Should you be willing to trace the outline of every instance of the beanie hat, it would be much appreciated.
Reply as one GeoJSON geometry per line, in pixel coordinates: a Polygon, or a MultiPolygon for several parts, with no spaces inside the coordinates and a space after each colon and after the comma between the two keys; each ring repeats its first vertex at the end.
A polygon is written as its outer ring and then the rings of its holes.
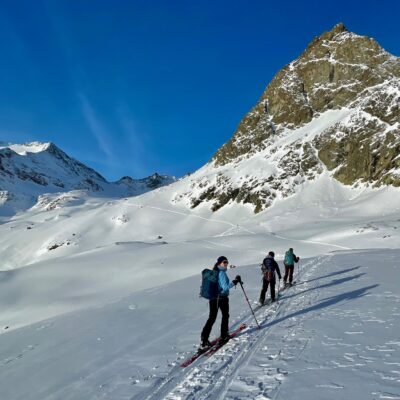
{"type": "Polygon", "coordinates": [[[221,256],[217,259],[217,263],[218,265],[225,261],[229,261],[228,260],[225,256],[221,256]]]}

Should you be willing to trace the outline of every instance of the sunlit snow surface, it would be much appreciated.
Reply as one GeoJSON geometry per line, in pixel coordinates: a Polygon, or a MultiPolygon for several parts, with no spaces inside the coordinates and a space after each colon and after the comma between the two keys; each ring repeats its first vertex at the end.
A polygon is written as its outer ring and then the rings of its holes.
{"type": "MultiPolygon", "coordinates": [[[[184,189],[185,180],[138,197],[119,200],[84,198],[49,211],[33,209],[0,225],[0,248],[2,259],[0,278],[0,389],[5,399],[214,399],[288,399],[297,397],[313,399],[400,399],[400,291],[398,283],[400,251],[400,195],[394,188],[350,190],[323,174],[317,181],[304,187],[301,193],[278,203],[264,213],[254,215],[250,209],[239,205],[229,206],[217,213],[211,213],[206,206],[193,210],[171,203],[174,194],[184,189]],[[207,301],[198,298],[201,270],[212,265],[218,255],[226,255],[237,268],[228,272],[231,278],[240,273],[251,301],[258,300],[260,285],[259,264],[267,250],[274,250],[281,265],[284,252],[290,245],[302,259],[296,274],[299,285],[284,292],[278,304],[255,311],[263,329],[256,330],[241,290],[231,290],[231,327],[245,321],[251,327],[214,356],[182,370],[178,364],[196,350],[201,329],[207,317],[207,301]]],[[[218,334],[218,321],[212,334],[218,334]]]]}

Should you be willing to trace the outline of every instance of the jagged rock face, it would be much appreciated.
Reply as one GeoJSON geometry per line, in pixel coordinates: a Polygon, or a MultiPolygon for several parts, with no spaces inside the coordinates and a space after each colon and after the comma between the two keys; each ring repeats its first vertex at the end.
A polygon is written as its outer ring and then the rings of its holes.
{"type": "Polygon", "coordinates": [[[400,130],[396,128],[390,129],[387,124],[376,118],[371,118],[371,115],[361,112],[353,115],[352,124],[339,124],[327,130],[314,141],[316,146],[319,150],[319,157],[329,170],[335,170],[333,176],[342,183],[351,185],[357,182],[370,182],[376,186],[387,185],[400,186],[400,130]]]}
{"type": "MultiPolygon", "coordinates": [[[[398,83],[400,76],[400,65],[399,60],[383,50],[375,40],[348,32],[342,24],[338,24],[333,30],[314,39],[300,57],[279,71],[265,90],[255,107],[245,116],[231,140],[220,149],[213,157],[217,165],[222,165],[234,160],[239,156],[262,149],[264,141],[284,128],[294,128],[311,121],[313,117],[324,111],[350,105],[368,88],[380,93],[380,97],[375,93],[376,101],[369,104],[368,110],[379,113],[381,117],[386,118],[385,112],[379,112],[379,107],[385,103],[385,95],[377,85],[393,79],[392,84],[398,83]]],[[[397,108],[392,110],[391,123],[399,121],[399,106],[397,98],[397,108]]]]}
{"type": "Polygon", "coordinates": [[[148,188],[155,189],[164,186],[171,183],[175,181],[175,179],[169,176],[163,175],[159,175],[158,173],[154,173],[154,174],[146,178],[141,179],[140,181],[145,184],[148,188]]]}
{"type": "MultiPolygon", "coordinates": [[[[206,199],[213,202],[212,208],[216,209],[230,201],[251,202],[256,212],[263,210],[277,197],[286,197],[294,193],[301,182],[313,179],[327,168],[338,181],[348,185],[365,182],[375,185],[389,184],[400,187],[399,157],[400,129],[400,60],[383,50],[375,40],[349,32],[340,23],[330,31],[313,40],[300,57],[279,71],[270,83],[255,106],[243,119],[231,139],[216,152],[209,164],[213,168],[220,169],[232,165],[240,169],[239,164],[256,156],[260,156],[274,163],[274,173],[258,174],[257,179],[252,179],[251,174],[240,182],[225,176],[224,185],[214,182],[198,195],[190,195],[192,206],[196,206],[206,199]],[[282,138],[289,137],[299,128],[306,128],[329,110],[349,110],[341,119],[335,120],[316,135],[310,135],[310,140],[301,139],[285,141],[283,149],[276,153],[276,145],[282,138]]],[[[200,188],[194,183],[196,193],[200,188]]]]}

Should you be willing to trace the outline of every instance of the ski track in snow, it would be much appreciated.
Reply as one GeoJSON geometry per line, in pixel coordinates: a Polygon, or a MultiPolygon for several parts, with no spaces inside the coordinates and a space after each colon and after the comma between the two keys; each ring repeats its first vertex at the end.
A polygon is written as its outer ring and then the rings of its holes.
{"type": "MultiPolygon", "coordinates": [[[[226,345],[219,352],[208,358],[202,357],[190,366],[184,369],[180,367],[180,360],[177,364],[163,380],[159,381],[151,388],[138,396],[134,396],[132,400],[144,399],[149,400],[173,400],[194,399],[198,400],[239,398],[231,395],[231,386],[240,382],[246,384],[253,384],[259,389],[257,394],[252,399],[268,399],[272,397],[266,397],[266,393],[275,392],[274,399],[278,393],[281,381],[285,379],[286,372],[279,370],[273,371],[265,367],[265,371],[271,382],[267,387],[261,382],[247,382],[241,375],[241,371],[245,370],[250,359],[265,347],[269,337],[274,328],[274,321],[284,320],[289,313],[299,309],[306,308],[318,294],[311,296],[302,295],[294,302],[285,302],[285,297],[290,296],[293,291],[305,291],[310,285],[306,283],[300,290],[296,286],[284,291],[280,300],[272,306],[263,307],[256,310],[256,317],[261,326],[261,330],[257,330],[252,314],[235,323],[235,326],[245,322],[250,327],[226,345]]],[[[308,279],[318,267],[330,258],[330,255],[317,257],[317,259],[302,266],[302,279],[308,279]]],[[[296,325],[297,317],[292,317],[290,323],[296,325]]],[[[298,358],[308,343],[306,342],[297,356],[298,358]]],[[[269,355],[273,358],[279,355],[269,355]]]]}
{"type": "Polygon", "coordinates": [[[257,329],[251,312],[241,313],[234,323],[233,328],[244,322],[250,327],[211,357],[201,357],[189,367],[182,369],[179,364],[190,354],[181,355],[167,375],[157,380],[151,387],[130,399],[135,400],[203,400],[210,399],[242,400],[246,399],[267,400],[292,398],[301,387],[306,393],[298,393],[300,398],[318,393],[318,399],[346,398],[385,399],[400,399],[400,392],[395,388],[400,382],[400,363],[397,355],[400,349],[400,337],[371,335],[371,329],[390,328],[398,316],[400,308],[400,296],[390,291],[381,293],[371,290],[379,286],[373,278],[364,272],[363,267],[354,265],[344,269],[330,269],[334,253],[315,258],[303,265],[295,278],[297,285],[284,291],[279,301],[271,306],[256,307],[255,312],[262,329],[257,329]],[[354,300],[367,296],[378,299],[373,303],[389,301],[393,304],[389,314],[380,316],[376,309],[358,307],[354,300]],[[333,326],[333,331],[319,330],[319,322],[331,324],[341,320],[346,321],[342,332],[333,326]],[[313,346],[320,343],[316,350],[322,354],[313,355],[313,346]],[[367,381],[361,391],[359,385],[365,378],[367,381]],[[355,288],[353,282],[364,283],[355,288]],[[339,293],[335,288],[344,287],[339,293]],[[370,330],[366,337],[364,329],[370,330]],[[293,378],[295,382],[292,390],[293,378]]]}
{"type": "Polygon", "coordinates": [[[295,242],[306,243],[322,245],[334,247],[338,248],[342,250],[351,250],[351,248],[349,247],[342,246],[324,242],[308,240],[296,239],[288,238],[284,237],[272,232],[269,232],[269,233],[277,238],[278,238],[289,241],[295,242]]]}
{"type": "Polygon", "coordinates": [[[216,236],[225,236],[231,231],[235,229],[242,230],[247,233],[252,234],[256,233],[248,229],[238,225],[226,221],[209,218],[204,217],[197,215],[193,213],[187,213],[180,211],[173,210],[142,204],[138,204],[132,203],[128,206],[134,206],[140,208],[144,207],[156,210],[184,216],[187,217],[197,218],[203,220],[216,223],[223,224],[230,226],[229,229],[216,236]]]}

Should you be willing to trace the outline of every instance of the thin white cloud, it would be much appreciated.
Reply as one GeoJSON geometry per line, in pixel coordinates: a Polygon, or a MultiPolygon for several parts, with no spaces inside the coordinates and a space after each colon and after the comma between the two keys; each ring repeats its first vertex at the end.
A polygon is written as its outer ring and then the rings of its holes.
{"type": "Polygon", "coordinates": [[[77,93],[80,101],[82,114],[90,130],[90,131],[97,141],[99,147],[104,153],[107,157],[110,164],[114,164],[115,158],[112,150],[112,146],[106,129],[97,116],[91,104],[86,96],[82,93],[77,93]]]}
{"type": "Polygon", "coordinates": [[[136,177],[143,177],[147,170],[146,165],[152,162],[151,157],[147,154],[144,142],[144,136],[143,132],[139,132],[134,119],[129,111],[129,109],[125,104],[124,106],[120,105],[116,110],[116,112],[118,123],[123,134],[124,141],[129,145],[130,159],[131,160],[130,167],[131,170],[136,177]]]}

